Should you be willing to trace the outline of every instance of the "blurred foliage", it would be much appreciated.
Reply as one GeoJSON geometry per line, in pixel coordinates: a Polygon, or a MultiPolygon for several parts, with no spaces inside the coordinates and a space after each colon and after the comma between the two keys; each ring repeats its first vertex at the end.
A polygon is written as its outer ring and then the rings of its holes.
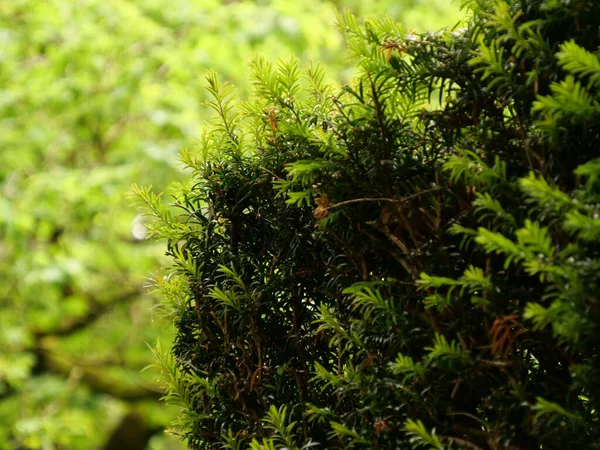
{"type": "MultiPolygon", "coordinates": [[[[246,63],[254,51],[272,58],[293,54],[305,61],[311,58],[327,62],[343,81],[352,73],[341,49],[344,44],[339,32],[332,27],[335,8],[349,7],[358,14],[387,13],[415,28],[434,27],[453,22],[457,11],[446,2],[350,1],[327,2],[178,0],[169,4],[156,0],[8,0],[0,3],[0,262],[0,449],[85,449],[116,445],[119,429],[136,429],[140,442],[123,441],[127,448],[139,448],[169,420],[171,412],[153,405],[159,393],[149,374],[139,372],[152,359],[144,343],[170,339],[170,332],[152,308],[154,300],[145,293],[144,278],[169,263],[161,257],[162,248],[144,241],[144,219],[135,215],[126,196],[132,182],[152,184],[161,191],[180,174],[171,164],[180,147],[194,146],[208,115],[202,78],[208,66],[230,81],[247,91],[246,63]]],[[[178,448],[178,441],[155,436],[150,444],[154,449],[178,448]]]]}
{"type": "Polygon", "coordinates": [[[339,17],[359,72],[343,89],[326,83],[323,67],[286,58],[275,64],[256,56],[251,65],[252,95],[244,101],[212,72],[205,78],[215,118],[196,150],[182,150],[181,161],[190,170],[190,182],[180,185],[171,209],[149,188],[135,189],[153,218],[151,236],[164,239],[174,265],[168,276],[154,281],[164,297],[163,307],[179,331],[170,348],[155,347],[160,381],[169,388],[165,400],[182,409],[174,425],[192,449],[366,449],[551,450],[600,448],[600,9],[597,1],[521,0],[474,0],[465,2],[472,13],[462,28],[414,34],[388,19],[374,17],[361,24],[350,14],[339,17]]]}

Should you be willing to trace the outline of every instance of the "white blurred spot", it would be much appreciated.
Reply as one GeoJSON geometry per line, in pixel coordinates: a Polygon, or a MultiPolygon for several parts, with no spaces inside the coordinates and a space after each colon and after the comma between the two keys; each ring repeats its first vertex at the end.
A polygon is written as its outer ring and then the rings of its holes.
{"type": "Polygon", "coordinates": [[[132,220],[132,227],[131,232],[133,236],[136,240],[144,240],[148,235],[148,231],[146,225],[145,226],[143,215],[139,214],[132,220]]]}

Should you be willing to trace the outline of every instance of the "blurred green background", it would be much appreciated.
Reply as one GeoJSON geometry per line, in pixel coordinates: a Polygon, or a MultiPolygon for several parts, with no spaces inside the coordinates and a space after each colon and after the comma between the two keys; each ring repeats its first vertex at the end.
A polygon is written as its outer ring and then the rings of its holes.
{"type": "Polygon", "coordinates": [[[304,62],[315,59],[327,65],[332,83],[342,83],[352,75],[351,62],[346,61],[341,34],[334,26],[335,11],[347,8],[360,17],[384,13],[403,23],[406,30],[435,30],[456,23],[459,7],[446,0],[350,0],[328,1],[259,0],[255,1],[195,0],[1,0],[0,5],[0,449],[178,449],[184,447],[176,437],[162,433],[174,412],[157,401],[161,394],[150,372],[140,372],[153,358],[145,343],[169,340],[171,331],[155,306],[161,302],[145,289],[145,277],[161,276],[161,267],[170,264],[163,256],[163,245],[145,241],[144,224],[128,196],[132,184],[153,185],[158,192],[185,175],[177,171],[176,158],[180,148],[192,148],[210,114],[204,103],[204,74],[209,67],[246,92],[246,61],[256,52],[273,60],[294,55],[304,62]]]}

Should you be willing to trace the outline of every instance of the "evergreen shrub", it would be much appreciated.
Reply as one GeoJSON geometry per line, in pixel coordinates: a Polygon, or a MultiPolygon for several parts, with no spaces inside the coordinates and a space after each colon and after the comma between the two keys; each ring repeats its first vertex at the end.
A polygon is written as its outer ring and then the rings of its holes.
{"type": "Polygon", "coordinates": [[[172,209],[148,189],[136,189],[156,219],[151,226],[153,236],[166,239],[175,267],[155,280],[179,334],[170,350],[155,350],[169,401],[182,405],[177,431],[194,448],[276,448],[591,449],[600,447],[600,327],[600,35],[600,2],[476,0],[467,5],[471,13],[465,28],[435,33],[407,33],[389,20],[372,18],[361,25],[349,14],[339,19],[360,72],[351,84],[339,90],[323,85],[323,70],[316,65],[300,70],[294,59],[274,66],[258,57],[251,64],[253,95],[247,103],[238,100],[231,86],[219,84],[212,73],[206,78],[217,120],[205,133],[196,152],[184,151],[181,160],[192,171],[193,183],[178,188],[172,209]]]}

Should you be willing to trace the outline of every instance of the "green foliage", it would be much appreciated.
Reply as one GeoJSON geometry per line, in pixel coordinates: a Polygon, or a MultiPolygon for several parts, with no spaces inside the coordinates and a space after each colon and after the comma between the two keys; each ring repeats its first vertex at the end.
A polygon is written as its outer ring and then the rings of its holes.
{"type": "Polygon", "coordinates": [[[421,421],[414,421],[411,419],[407,419],[404,428],[408,435],[412,436],[410,440],[414,449],[424,446],[428,447],[429,449],[440,450],[445,450],[439,439],[434,432],[429,433],[421,421]]]}
{"type": "MultiPolygon", "coordinates": [[[[294,70],[311,59],[320,60],[334,68],[335,78],[325,78],[325,72],[314,64],[307,75],[316,96],[311,108],[323,116],[330,110],[331,98],[324,81],[344,82],[353,70],[343,56],[341,34],[332,27],[336,8],[350,7],[356,13],[385,12],[404,18],[410,27],[438,26],[443,14],[455,11],[442,1],[432,2],[439,14],[422,14],[426,5],[386,0],[339,2],[180,0],[167,4],[157,0],[1,0],[0,9],[0,273],[0,449],[37,449],[144,448],[159,450],[180,448],[178,441],[159,436],[178,408],[162,409],[153,403],[162,393],[149,372],[139,373],[153,358],[143,343],[172,340],[173,331],[166,329],[163,316],[173,321],[190,308],[188,275],[202,279],[203,265],[183,243],[190,233],[203,229],[202,214],[191,209],[199,194],[186,183],[179,188],[187,197],[174,211],[166,207],[171,197],[154,195],[150,189],[135,188],[162,223],[151,224],[131,208],[130,185],[154,185],[159,192],[184,175],[171,166],[180,147],[193,147],[212,108],[221,118],[220,126],[204,138],[202,150],[182,153],[183,162],[197,170],[224,149],[249,150],[251,137],[239,142],[235,130],[247,115],[243,110],[234,114],[234,89],[217,83],[217,73],[247,95],[246,63],[256,51],[270,58],[294,53],[300,62],[280,67],[282,91],[277,108],[285,108],[286,98],[294,95],[294,70]],[[171,249],[177,260],[177,274],[160,269],[169,264],[161,246],[143,240],[147,234],[182,241],[171,249]],[[165,301],[159,305],[156,296],[147,296],[143,280],[151,272],[149,283],[159,289],[165,301]],[[204,90],[204,74],[210,67],[216,72],[209,74],[209,90],[204,90]]],[[[209,291],[219,303],[218,315],[228,317],[238,308],[246,310],[258,299],[254,284],[240,285],[223,264],[224,284],[209,291]]],[[[166,379],[194,385],[203,382],[188,369],[166,379]]],[[[167,398],[211,394],[180,387],[167,398]]],[[[265,122],[256,117],[253,137],[264,142],[265,122]]]]}
{"type": "MultiPolygon", "coordinates": [[[[361,24],[349,13],[337,18],[359,72],[343,89],[328,88],[315,65],[301,69],[294,59],[272,65],[259,58],[252,63],[252,93],[247,102],[235,99],[210,74],[206,82],[221,112],[199,146],[199,158],[184,152],[182,159],[192,173],[193,187],[175,194],[177,204],[187,204],[181,232],[164,233],[176,275],[187,277],[188,307],[173,314],[177,335],[171,350],[179,370],[215,383],[215,392],[191,398],[196,417],[184,417],[180,429],[190,448],[395,448],[534,449],[597,448],[600,441],[600,356],[599,135],[600,94],[595,76],[600,8],[598,2],[484,0],[468,2],[471,15],[464,28],[433,33],[411,33],[391,20],[372,18],[361,24]]],[[[158,228],[168,224],[155,213],[158,228]]]]}

